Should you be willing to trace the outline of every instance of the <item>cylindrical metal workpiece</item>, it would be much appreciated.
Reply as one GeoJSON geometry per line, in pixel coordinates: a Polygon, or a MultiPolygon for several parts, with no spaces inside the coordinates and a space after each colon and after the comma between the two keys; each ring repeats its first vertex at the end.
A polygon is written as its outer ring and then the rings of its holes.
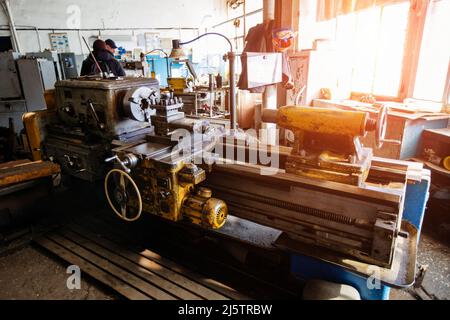
{"type": "MultiPolygon", "coordinates": [[[[280,127],[292,130],[299,130],[319,133],[330,134],[354,136],[365,136],[367,132],[367,124],[369,117],[366,112],[352,111],[333,109],[328,108],[306,107],[286,106],[277,110],[276,122],[280,127]]],[[[273,120],[274,114],[270,112],[266,111],[264,116],[269,120],[273,120]]]]}
{"type": "Polygon", "coordinates": [[[262,121],[266,123],[277,123],[278,111],[277,109],[263,109],[262,112],[262,121]]]}

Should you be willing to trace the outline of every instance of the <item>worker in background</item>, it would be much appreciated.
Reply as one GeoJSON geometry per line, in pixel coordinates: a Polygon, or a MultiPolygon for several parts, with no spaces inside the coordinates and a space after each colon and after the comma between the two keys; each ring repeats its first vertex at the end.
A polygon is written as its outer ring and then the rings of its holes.
{"type": "Polygon", "coordinates": [[[116,44],[115,43],[112,39],[107,39],[105,42],[107,51],[111,53],[114,57],[115,51],[117,48],[116,44]]]}
{"type": "Polygon", "coordinates": [[[108,50],[106,43],[102,40],[99,39],[94,42],[93,47],[93,55],[97,60],[102,70],[98,70],[98,67],[91,55],[83,61],[82,67],[80,75],[83,76],[94,75],[102,72],[111,73],[116,77],[120,77],[125,76],[125,72],[121,65],[108,50]]]}

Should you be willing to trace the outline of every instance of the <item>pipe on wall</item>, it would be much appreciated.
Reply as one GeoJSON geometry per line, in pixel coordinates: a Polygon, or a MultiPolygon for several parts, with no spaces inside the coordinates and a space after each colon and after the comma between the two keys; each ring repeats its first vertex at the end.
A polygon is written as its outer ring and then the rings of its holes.
{"type": "Polygon", "coordinates": [[[14,50],[17,52],[21,52],[21,48],[16,28],[14,22],[13,17],[11,12],[9,0],[1,0],[1,4],[9,23],[10,30],[12,37],[12,41],[14,50]]]}
{"type": "Polygon", "coordinates": [[[36,33],[37,40],[39,48],[39,51],[42,51],[42,45],[39,32],[40,31],[38,27],[34,26],[19,25],[15,25],[16,29],[16,33],[21,28],[27,28],[27,30],[34,30],[36,33]]]}
{"type": "Polygon", "coordinates": [[[265,21],[270,20],[274,20],[275,18],[275,0],[264,0],[263,3],[263,20],[265,21]]]}

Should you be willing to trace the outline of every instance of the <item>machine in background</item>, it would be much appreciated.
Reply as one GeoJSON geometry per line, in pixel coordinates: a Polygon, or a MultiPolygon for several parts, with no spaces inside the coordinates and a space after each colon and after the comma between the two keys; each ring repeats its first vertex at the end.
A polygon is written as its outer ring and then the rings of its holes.
{"type": "Polygon", "coordinates": [[[46,127],[46,136],[44,146],[46,156],[61,165],[63,172],[81,179],[89,181],[95,181],[104,177],[106,169],[104,159],[110,156],[113,141],[127,141],[140,138],[153,131],[150,123],[145,121],[150,116],[144,113],[145,109],[141,108],[141,103],[150,96],[159,97],[159,86],[156,80],[148,79],[128,79],[120,81],[95,79],[85,79],[83,80],[69,80],[59,81],[56,85],[56,119],[46,127]]]}
{"type": "Polygon", "coordinates": [[[35,58],[44,59],[53,62],[55,69],[57,80],[61,80],[70,79],[78,77],[76,58],[75,53],[71,52],[65,53],[58,53],[55,51],[45,50],[41,52],[37,52],[27,53],[26,57],[31,59],[35,58]]]}
{"type": "Polygon", "coordinates": [[[0,77],[2,80],[0,83],[0,127],[9,127],[9,118],[12,118],[15,130],[18,135],[23,128],[22,115],[27,112],[46,109],[47,105],[45,97],[46,92],[53,90],[57,77],[54,63],[46,59],[38,58],[30,58],[15,52],[0,53],[0,77]]]}
{"type": "Polygon", "coordinates": [[[61,67],[62,75],[61,80],[66,79],[70,79],[77,78],[78,76],[78,71],[77,62],[76,58],[75,53],[59,53],[58,55],[59,59],[59,63],[61,67]]]}
{"type": "Polygon", "coordinates": [[[121,63],[126,73],[130,76],[145,76],[145,71],[144,63],[141,61],[122,61],[121,63]]]}

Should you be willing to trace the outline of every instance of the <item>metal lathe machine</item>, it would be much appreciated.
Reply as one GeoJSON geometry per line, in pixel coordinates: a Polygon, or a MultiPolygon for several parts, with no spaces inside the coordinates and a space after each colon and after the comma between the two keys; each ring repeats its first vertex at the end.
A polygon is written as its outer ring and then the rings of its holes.
{"type": "Polygon", "coordinates": [[[52,160],[60,165],[64,174],[89,181],[104,180],[105,193],[112,211],[125,221],[137,221],[142,214],[152,214],[175,222],[195,224],[240,239],[257,229],[275,231],[269,247],[290,252],[292,259],[292,273],[300,278],[319,278],[351,284],[359,289],[364,298],[385,298],[388,286],[405,287],[414,283],[417,245],[429,186],[429,173],[416,164],[375,158],[371,149],[364,148],[358,139],[375,130],[379,146],[385,139],[387,109],[381,107],[378,119],[372,119],[364,112],[292,106],[264,112],[263,119],[293,132],[295,138],[291,148],[265,145],[256,137],[238,130],[229,130],[224,126],[188,117],[182,112],[183,102],[170,92],[162,92],[154,79],[122,79],[82,78],[56,83],[56,108],[51,117],[33,114],[25,115],[25,124],[35,156],[52,160]],[[366,279],[375,275],[385,286],[375,290],[365,288],[366,279]],[[236,220],[250,221],[255,230],[239,231],[236,220]]]}

